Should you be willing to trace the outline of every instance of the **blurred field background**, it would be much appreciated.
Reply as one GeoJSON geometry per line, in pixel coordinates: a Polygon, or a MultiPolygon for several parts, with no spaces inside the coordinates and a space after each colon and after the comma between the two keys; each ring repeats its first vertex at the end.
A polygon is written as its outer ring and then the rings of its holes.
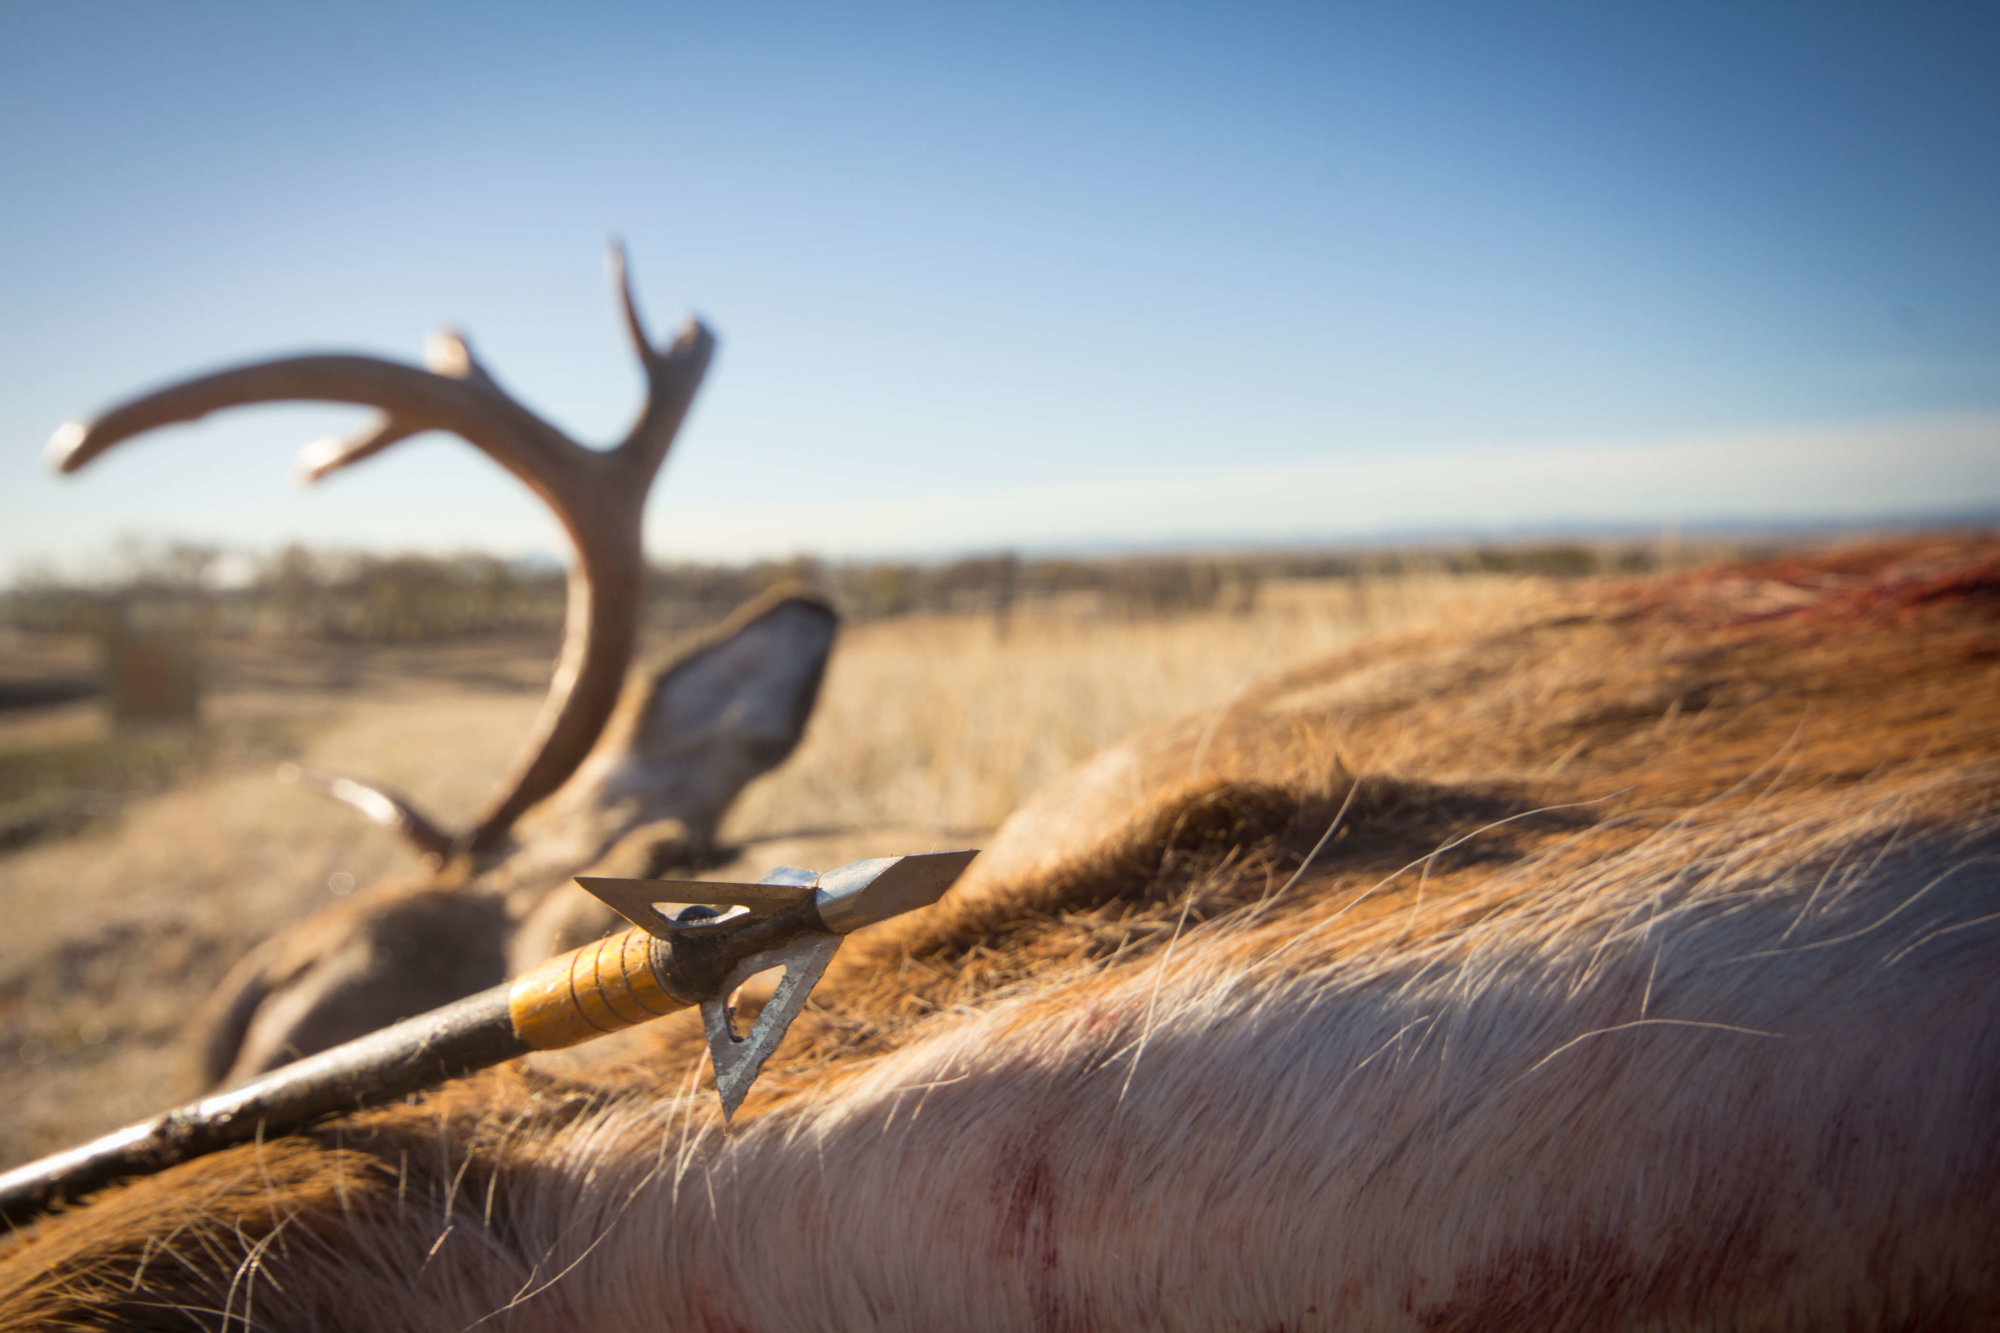
{"type": "MultiPolygon", "coordinates": [[[[449,825],[468,817],[522,739],[550,672],[562,607],[562,572],[471,557],[383,559],[289,551],[233,576],[211,551],[126,552],[124,566],[89,584],[27,579],[0,604],[0,1086],[12,1114],[0,1128],[0,1163],[21,1161],[154,1112],[191,1092],[186,1055],[201,1002],[234,960],[270,932],[371,881],[411,867],[403,846],[340,806],[273,779],[285,762],[370,778],[401,788],[449,825]],[[199,663],[198,721],[116,724],[101,680],[104,646],[134,628],[178,641],[199,663]]],[[[1745,552],[1740,546],[1691,550],[1659,544],[1041,561],[1004,556],[937,566],[781,564],[656,570],[644,656],[656,660],[760,590],[785,582],[817,587],[841,607],[847,620],[806,742],[785,766],[749,789],[725,825],[715,876],[756,876],[783,862],[815,864],[978,841],[1038,787],[1129,731],[1231,695],[1256,679],[1357,640],[1429,618],[1502,612],[1555,581],[1604,577],[1745,552]]]]}

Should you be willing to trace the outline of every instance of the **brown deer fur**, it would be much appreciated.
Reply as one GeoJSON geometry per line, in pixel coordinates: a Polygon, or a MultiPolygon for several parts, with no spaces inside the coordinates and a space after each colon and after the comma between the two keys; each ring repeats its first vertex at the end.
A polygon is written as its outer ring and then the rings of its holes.
{"type": "Polygon", "coordinates": [[[0,1314],[12,1327],[900,1329],[1759,1329],[2000,1327],[2000,811],[2000,543],[1934,540],[1581,590],[1492,623],[1437,627],[1355,650],[1112,749],[1018,813],[943,905],[856,937],[730,1129],[720,1124],[690,1024],[663,1025],[647,1054],[586,1081],[506,1069],[398,1107],[207,1159],[103,1194],[19,1237],[0,1268],[0,1314]]]}

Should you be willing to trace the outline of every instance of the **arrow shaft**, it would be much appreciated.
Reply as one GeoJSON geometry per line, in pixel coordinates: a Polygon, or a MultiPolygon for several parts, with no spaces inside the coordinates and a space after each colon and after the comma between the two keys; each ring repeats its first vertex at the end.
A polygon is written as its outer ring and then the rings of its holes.
{"type": "MultiPolygon", "coordinates": [[[[715,1001],[706,1017],[712,1041],[733,1054],[716,1067],[727,1111],[732,1111],[830,956],[822,942],[811,960],[775,954],[789,944],[833,941],[846,932],[935,901],[976,854],[956,851],[859,862],[821,877],[793,871],[821,884],[807,893],[756,897],[789,906],[710,933],[684,929],[664,939],[639,926],[550,960],[510,982],[324,1051],[91,1142],[0,1174],[0,1220],[18,1225],[64,1198],[73,1200],[125,1176],[150,1173],[232,1144],[296,1130],[325,1117],[358,1111],[537,1050],[560,1049],[682,1009],[715,1001]],[[739,1041],[730,1031],[725,991],[745,961],[762,957],[783,961],[790,985],[757,1041],[739,1041]]],[[[617,895],[631,888],[642,919],[659,893],[706,891],[697,883],[580,879],[625,912],[617,895]]],[[[754,892],[756,886],[722,886],[723,902],[754,892]]]]}
{"type": "Polygon", "coordinates": [[[635,928],[549,960],[519,978],[292,1063],[86,1144],[0,1174],[0,1219],[16,1225],[45,1210],[58,1198],[74,1199],[120,1178],[153,1172],[236,1143],[297,1130],[322,1118],[377,1105],[537,1050],[561,1049],[712,998],[740,961],[821,928],[809,902],[772,917],[757,918],[724,935],[662,942],[635,928]]]}
{"type": "Polygon", "coordinates": [[[286,1133],[326,1116],[363,1109],[496,1064],[532,1049],[517,1036],[509,1016],[510,986],[504,984],[280,1068],[251,1081],[172,1110],[99,1139],[0,1175],[0,1218],[17,1225],[49,1207],[58,1197],[74,1199],[122,1177],[149,1173],[260,1135],[286,1133]]]}

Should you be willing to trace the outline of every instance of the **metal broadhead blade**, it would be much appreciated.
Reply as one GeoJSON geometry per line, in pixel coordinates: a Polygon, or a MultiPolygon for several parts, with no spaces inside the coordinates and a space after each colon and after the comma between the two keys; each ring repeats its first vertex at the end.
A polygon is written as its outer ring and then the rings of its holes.
{"type": "Polygon", "coordinates": [[[725,1120],[731,1119],[770,1054],[774,1051],[842,942],[839,936],[814,933],[748,959],[733,972],[717,997],[700,1005],[725,1120]],[[749,976],[777,965],[785,969],[781,980],[744,1037],[736,1037],[728,997],[749,976]]]}
{"type": "Polygon", "coordinates": [[[677,923],[659,908],[659,904],[700,904],[742,906],[752,915],[770,915],[812,898],[818,879],[812,872],[786,867],[767,878],[769,882],[753,884],[665,879],[636,879],[578,876],[576,882],[634,925],[658,938],[672,939],[677,923]]]}
{"type": "Polygon", "coordinates": [[[908,855],[855,862],[819,876],[815,899],[821,919],[828,929],[842,934],[936,902],[979,853],[967,850],[908,855]]]}
{"type": "Polygon", "coordinates": [[[758,884],[701,881],[578,877],[577,883],[656,939],[674,941],[675,957],[698,940],[740,939],[742,947],[755,947],[752,936],[736,936],[740,929],[761,929],[751,923],[812,901],[819,922],[802,913],[791,922],[801,933],[739,961],[716,992],[700,1006],[725,1117],[731,1118],[848,932],[936,902],[978,854],[972,850],[861,860],[822,875],[792,867],[780,868],[758,884]],[[745,1037],[735,1035],[729,997],[750,975],[773,968],[783,968],[782,978],[745,1037]],[[677,904],[723,905],[733,910],[717,915],[662,910],[677,904]]]}

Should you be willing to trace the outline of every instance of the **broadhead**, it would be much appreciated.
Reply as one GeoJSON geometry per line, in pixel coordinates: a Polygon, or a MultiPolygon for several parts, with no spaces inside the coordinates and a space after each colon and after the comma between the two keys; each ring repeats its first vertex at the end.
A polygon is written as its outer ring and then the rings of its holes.
{"type": "Polygon", "coordinates": [[[578,877],[577,882],[635,925],[658,938],[673,940],[697,936],[726,940],[738,930],[755,930],[754,922],[812,901],[823,930],[809,926],[777,944],[740,958],[701,1010],[725,1117],[732,1116],[848,932],[936,902],[977,855],[977,851],[954,851],[858,861],[821,875],[791,867],[775,870],[760,884],[675,880],[578,877]],[[783,976],[746,1036],[735,1034],[730,995],[751,974],[782,967],[783,976]],[[704,904],[735,909],[717,916],[693,918],[662,909],[678,904],[704,904]]]}
{"type": "Polygon", "coordinates": [[[851,863],[820,876],[787,866],[757,884],[704,881],[578,877],[576,882],[634,924],[661,938],[671,938],[681,928],[661,908],[688,903],[741,906],[751,915],[770,915],[812,898],[826,930],[841,935],[938,901],[978,853],[968,850],[879,858],[851,863]]]}
{"type": "Polygon", "coordinates": [[[851,863],[821,876],[815,900],[822,921],[830,931],[843,934],[938,901],[978,854],[974,849],[882,858],[851,863]]]}
{"type": "Polygon", "coordinates": [[[658,938],[671,939],[676,932],[676,923],[662,908],[686,904],[745,907],[751,915],[772,915],[813,897],[812,876],[803,881],[775,876],[760,884],[662,879],[628,879],[587,876],[576,877],[576,882],[630,922],[658,938]]]}
{"type": "Polygon", "coordinates": [[[842,942],[839,936],[813,933],[746,960],[726,981],[720,995],[702,1004],[701,1011],[719,1096],[726,1121],[732,1118],[769,1056],[773,1053],[842,942]],[[778,966],[784,973],[747,1033],[739,1038],[734,1031],[734,1012],[727,998],[750,974],[778,966]]]}

